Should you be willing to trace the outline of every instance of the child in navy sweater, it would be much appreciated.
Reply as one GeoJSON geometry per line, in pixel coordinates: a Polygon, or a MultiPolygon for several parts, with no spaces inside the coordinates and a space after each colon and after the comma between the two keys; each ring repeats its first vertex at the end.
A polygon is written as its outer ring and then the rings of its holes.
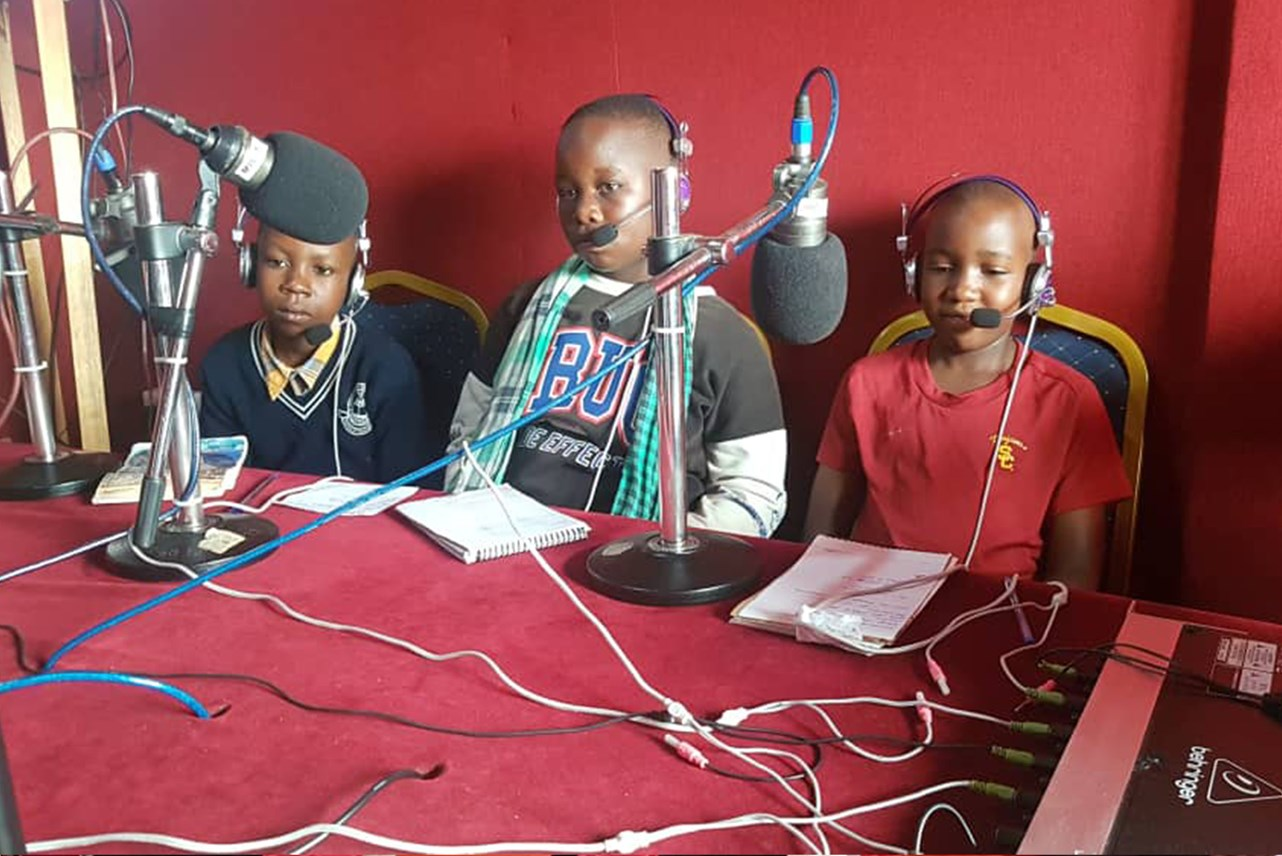
{"type": "Polygon", "coordinates": [[[249,439],[249,466],[322,475],[342,474],[363,481],[386,482],[427,463],[431,457],[419,376],[409,354],[397,343],[359,331],[349,316],[364,298],[356,235],[329,245],[307,243],[263,225],[251,262],[265,318],[224,335],[207,354],[201,366],[201,431],[204,436],[245,434],[249,439]]]}

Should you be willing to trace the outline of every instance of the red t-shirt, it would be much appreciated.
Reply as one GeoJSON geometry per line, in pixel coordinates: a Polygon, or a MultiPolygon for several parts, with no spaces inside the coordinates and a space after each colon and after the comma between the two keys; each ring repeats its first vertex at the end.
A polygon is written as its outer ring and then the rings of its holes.
{"type": "MultiPolygon", "coordinates": [[[[867,497],[850,537],[868,543],[964,555],[971,540],[986,473],[1014,368],[988,386],[957,396],[938,389],[927,362],[928,339],[856,361],[842,380],[816,457],[822,465],[841,471],[865,473],[867,497]]],[[[1043,544],[1042,529],[1049,516],[1128,498],[1132,493],[1104,407],[1093,384],[1075,369],[1034,351],[1022,370],[971,571],[988,574],[1033,576],[1043,544]]]]}

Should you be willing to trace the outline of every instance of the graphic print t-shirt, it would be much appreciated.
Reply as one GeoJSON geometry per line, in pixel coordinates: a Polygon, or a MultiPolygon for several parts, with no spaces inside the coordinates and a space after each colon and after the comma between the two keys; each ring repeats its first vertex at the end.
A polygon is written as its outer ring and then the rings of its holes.
{"type": "MultiPolygon", "coordinates": [[[[566,404],[549,412],[544,418],[523,428],[516,435],[507,474],[508,481],[525,488],[535,485],[534,494],[546,502],[581,506],[589,495],[598,467],[602,472],[591,510],[609,512],[633,435],[635,409],[648,363],[648,347],[632,358],[623,369],[616,370],[566,404]]],[[[612,295],[590,288],[582,288],[568,304],[525,412],[539,409],[585,377],[595,373],[642,338],[645,321],[644,312],[627,319],[609,332],[596,331],[591,324],[592,311],[611,300],[612,295]]]]}

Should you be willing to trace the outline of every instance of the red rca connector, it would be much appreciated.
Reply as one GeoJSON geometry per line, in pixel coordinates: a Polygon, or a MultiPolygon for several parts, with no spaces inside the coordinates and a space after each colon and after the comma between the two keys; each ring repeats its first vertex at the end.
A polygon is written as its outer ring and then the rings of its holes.
{"type": "Polygon", "coordinates": [[[682,740],[671,734],[665,734],[663,739],[665,744],[672,748],[683,760],[701,769],[706,769],[710,762],[708,758],[694,746],[687,742],[682,740]]]}

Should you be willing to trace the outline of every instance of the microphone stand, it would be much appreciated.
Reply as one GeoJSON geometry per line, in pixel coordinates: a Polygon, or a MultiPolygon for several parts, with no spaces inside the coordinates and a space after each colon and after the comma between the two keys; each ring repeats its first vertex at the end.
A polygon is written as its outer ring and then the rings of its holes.
{"type": "Polygon", "coordinates": [[[654,605],[686,605],[724,600],[746,592],[758,581],[761,562],[748,542],[727,535],[705,531],[695,534],[687,530],[686,433],[684,309],[681,285],[710,266],[729,262],[736,245],[785,206],[785,201],[773,200],[761,211],[712,242],[681,235],[677,168],[665,167],[652,171],[652,187],[654,236],[648,246],[650,281],[637,285],[594,314],[594,324],[602,330],[653,301],[657,304],[652,350],[658,392],[660,501],[659,530],[611,542],[592,552],[587,560],[588,584],[607,596],[626,601],[654,605]]]}
{"type": "Polygon", "coordinates": [[[9,770],[2,734],[0,734],[0,854],[25,854],[26,852],[18,816],[12,781],[9,770]]]}
{"type": "Polygon", "coordinates": [[[55,438],[51,404],[51,389],[47,360],[40,359],[24,254],[21,245],[22,237],[59,232],[83,234],[83,227],[37,215],[23,215],[15,211],[9,174],[0,171],[0,260],[3,264],[3,278],[0,282],[0,298],[7,294],[15,325],[16,349],[15,373],[21,380],[30,438],[37,451],[16,465],[0,471],[0,500],[33,500],[74,494],[91,488],[103,474],[114,468],[117,462],[113,455],[104,453],[75,453],[58,449],[55,438]]]}
{"type": "Polygon", "coordinates": [[[158,175],[151,171],[132,176],[138,221],[134,231],[149,305],[147,310],[160,381],[160,398],[152,431],[151,450],[134,524],[127,535],[108,544],[107,555],[113,573],[135,580],[155,581],[188,579],[180,570],[157,567],[138,555],[183,565],[198,573],[276,538],[279,530],[273,522],[251,515],[205,515],[202,505],[199,478],[199,430],[193,396],[185,369],[205,260],[217,251],[217,237],[213,230],[219,198],[219,177],[202,161],[199,166],[200,186],[189,224],[165,222],[158,175]],[[176,514],[162,522],[160,508],[164,498],[167,457],[176,514]],[[182,258],[180,282],[174,287],[171,263],[182,258]]]}

